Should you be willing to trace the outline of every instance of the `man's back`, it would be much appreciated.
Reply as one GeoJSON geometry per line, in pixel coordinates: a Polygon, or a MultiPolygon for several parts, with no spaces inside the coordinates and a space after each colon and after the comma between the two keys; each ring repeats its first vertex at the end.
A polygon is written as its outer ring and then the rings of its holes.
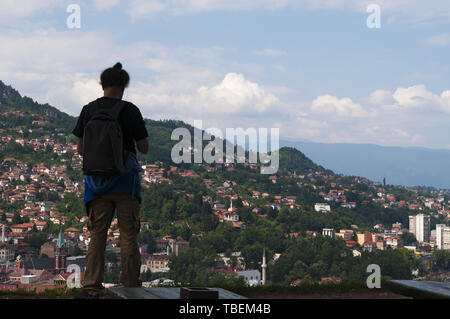
{"type": "MultiPolygon", "coordinates": [[[[122,129],[123,137],[123,149],[132,152],[136,154],[135,141],[139,141],[148,137],[148,135],[143,118],[139,109],[132,103],[124,101],[125,105],[119,115],[118,121],[122,129]]],[[[90,103],[84,106],[82,110],[76,126],[73,131],[74,135],[80,138],[83,138],[84,129],[89,121],[98,109],[99,108],[104,108],[109,109],[115,106],[119,100],[114,98],[107,97],[103,97],[96,100],[97,103],[90,103]]]]}

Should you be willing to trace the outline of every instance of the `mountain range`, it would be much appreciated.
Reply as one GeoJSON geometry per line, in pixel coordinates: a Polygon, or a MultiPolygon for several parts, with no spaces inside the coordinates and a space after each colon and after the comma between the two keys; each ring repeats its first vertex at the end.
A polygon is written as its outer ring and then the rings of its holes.
{"type": "Polygon", "coordinates": [[[332,144],[290,140],[281,140],[279,146],[288,146],[301,149],[303,153],[316,163],[332,170],[336,173],[342,173],[346,175],[364,176],[374,181],[382,182],[384,177],[388,184],[414,187],[415,186],[425,186],[446,189],[450,189],[450,150],[443,150],[414,147],[390,147],[371,144],[350,144],[338,143],[332,144]]]}

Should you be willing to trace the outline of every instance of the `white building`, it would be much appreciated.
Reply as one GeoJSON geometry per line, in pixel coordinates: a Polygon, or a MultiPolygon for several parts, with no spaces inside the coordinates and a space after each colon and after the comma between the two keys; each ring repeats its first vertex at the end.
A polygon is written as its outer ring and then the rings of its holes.
{"type": "Polygon", "coordinates": [[[410,227],[409,231],[415,235],[418,242],[429,242],[430,238],[430,215],[419,214],[415,216],[409,216],[410,226],[410,227]]]}
{"type": "Polygon", "coordinates": [[[235,213],[226,213],[223,218],[226,221],[235,222],[239,221],[239,215],[235,213]]]}
{"type": "Polygon", "coordinates": [[[415,235],[416,233],[416,216],[409,216],[409,232],[415,235]]]}
{"type": "Polygon", "coordinates": [[[13,246],[6,245],[2,245],[0,248],[0,260],[1,262],[5,262],[11,260],[15,258],[15,250],[11,247],[13,246]]]}
{"type": "Polygon", "coordinates": [[[328,236],[334,239],[336,238],[336,234],[334,229],[323,229],[322,231],[322,235],[324,236],[328,236]]]}
{"type": "Polygon", "coordinates": [[[443,229],[442,240],[442,249],[449,250],[450,250],[450,227],[446,227],[443,229]]]}
{"type": "Polygon", "coordinates": [[[315,211],[320,212],[330,212],[331,210],[331,208],[329,204],[323,203],[316,203],[314,207],[315,211]]]}
{"type": "Polygon", "coordinates": [[[436,246],[438,249],[442,249],[442,241],[443,229],[447,226],[444,224],[436,224],[436,246]]]}
{"type": "Polygon", "coordinates": [[[37,281],[37,279],[36,275],[22,275],[21,278],[21,283],[24,284],[29,284],[33,283],[37,281]]]}
{"type": "Polygon", "coordinates": [[[445,225],[446,224],[437,224],[436,227],[436,243],[437,249],[443,249],[450,250],[450,227],[445,225]]]}
{"type": "Polygon", "coordinates": [[[261,274],[259,270],[246,270],[242,271],[238,271],[236,272],[237,276],[241,276],[244,277],[244,280],[248,286],[256,286],[261,284],[261,274]]]}

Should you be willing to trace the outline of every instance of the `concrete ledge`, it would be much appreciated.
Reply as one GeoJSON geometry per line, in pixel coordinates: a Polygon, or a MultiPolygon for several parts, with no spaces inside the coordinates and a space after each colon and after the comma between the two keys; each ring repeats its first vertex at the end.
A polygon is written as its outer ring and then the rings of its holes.
{"type": "Polygon", "coordinates": [[[388,283],[388,287],[392,292],[406,296],[412,297],[416,299],[450,299],[450,282],[423,281],[403,280],[389,280],[388,283]]]}
{"type": "MultiPolygon", "coordinates": [[[[108,290],[120,298],[125,299],[180,299],[180,287],[166,288],[147,288],[141,287],[137,288],[117,287],[112,287],[108,289],[108,290]]],[[[244,297],[236,294],[227,290],[220,288],[210,288],[219,291],[219,299],[248,299],[244,297]]]]}

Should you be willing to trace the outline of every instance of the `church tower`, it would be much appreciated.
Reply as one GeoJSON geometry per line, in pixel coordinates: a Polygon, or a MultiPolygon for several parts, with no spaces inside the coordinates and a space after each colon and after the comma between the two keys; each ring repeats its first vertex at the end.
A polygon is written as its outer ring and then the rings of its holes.
{"type": "Polygon", "coordinates": [[[58,274],[65,272],[67,267],[66,261],[67,257],[67,249],[62,228],[61,226],[57,242],[55,249],[55,273],[58,274]]]}

